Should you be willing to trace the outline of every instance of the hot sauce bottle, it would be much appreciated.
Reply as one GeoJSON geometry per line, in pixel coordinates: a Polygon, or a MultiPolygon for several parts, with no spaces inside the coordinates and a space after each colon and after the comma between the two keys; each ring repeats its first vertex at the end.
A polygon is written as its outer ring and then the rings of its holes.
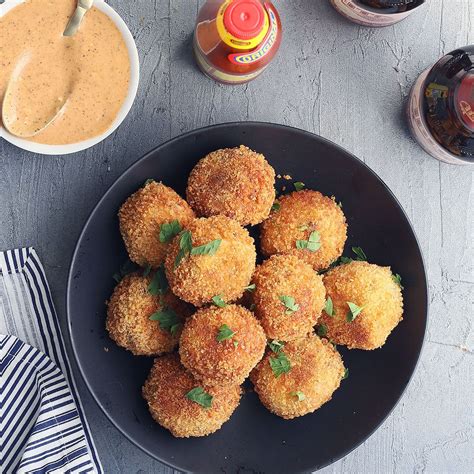
{"type": "Polygon", "coordinates": [[[409,125],[414,137],[427,152],[439,160],[453,164],[474,164],[474,45],[470,45],[451,52],[444,56],[430,69],[421,74],[413,86],[410,95],[407,109],[409,125]]]}
{"type": "Polygon", "coordinates": [[[276,9],[270,1],[260,0],[208,0],[199,11],[194,36],[194,50],[197,63],[200,68],[205,74],[219,82],[227,84],[238,84],[245,83],[255,78],[263,72],[275,56],[279,48],[281,41],[282,30],[280,18],[276,9]]]}

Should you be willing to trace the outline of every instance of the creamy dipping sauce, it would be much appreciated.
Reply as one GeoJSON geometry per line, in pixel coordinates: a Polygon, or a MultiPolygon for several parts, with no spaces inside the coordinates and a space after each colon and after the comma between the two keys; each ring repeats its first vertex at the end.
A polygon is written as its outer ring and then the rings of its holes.
{"type": "Polygon", "coordinates": [[[14,123],[15,130],[41,129],[48,117],[54,116],[56,110],[61,111],[52,123],[28,140],[40,143],[58,145],[76,143],[99,135],[108,130],[114,121],[128,93],[130,77],[130,61],[126,44],[119,30],[108,16],[95,8],[87,12],[77,33],[72,37],[64,37],[63,32],[77,4],[77,0],[27,0],[0,18],[0,97],[3,98],[8,87],[11,94],[16,119],[14,123]]]}

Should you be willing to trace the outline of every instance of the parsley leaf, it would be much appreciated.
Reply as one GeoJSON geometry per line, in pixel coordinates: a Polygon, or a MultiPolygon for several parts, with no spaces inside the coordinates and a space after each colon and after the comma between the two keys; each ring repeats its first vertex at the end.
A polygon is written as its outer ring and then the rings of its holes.
{"type": "Polygon", "coordinates": [[[327,335],[328,329],[326,325],[322,323],[317,326],[317,332],[318,336],[323,337],[324,337],[327,335]]]}
{"type": "Polygon", "coordinates": [[[235,335],[235,332],[231,330],[227,324],[224,324],[220,326],[219,331],[217,337],[217,341],[220,342],[230,339],[235,335]]]}
{"type": "Polygon", "coordinates": [[[340,262],[343,264],[347,264],[353,262],[353,259],[348,257],[342,256],[340,258],[340,262]]]}
{"type": "Polygon", "coordinates": [[[175,268],[179,266],[181,260],[191,253],[192,247],[192,236],[190,230],[184,230],[181,234],[179,245],[180,249],[176,257],[175,262],[175,268]]]}
{"type": "Polygon", "coordinates": [[[151,184],[149,183],[156,181],[153,179],[147,179],[144,184],[143,187],[147,186],[149,184],[151,184]]]}
{"type": "Polygon", "coordinates": [[[148,292],[152,295],[156,296],[158,295],[162,295],[165,293],[169,286],[165,273],[164,269],[161,265],[157,270],[148,286],[148,292]]]}
{"type": "Polygon", "coordinates": [[[197,247],[193,247],[191,250],[191,255],[214,255],[217,251],[221,243],[221,239],[217,239],[205,244],[197,247]]]}
{"type": "Polygon", "coordinates": [[[244,286],[244,291],[253,292],[254,292],[256,288],[256,284],[252,284],[250,285],[249,285],[245,287],[244,286]]]}
{"type": "Polygon", "coordinates": [[[222,295],[217,295],[213,297],[212,296],[212,300],[215,305],[221,308],[223,308],[227,306],[225,301],[222,299],[222,295]]]}
{"type": "Polygon", "coordinates": [[[397,273],[395,274],[393,274],[392,277],[393,281],[403,290],[404,288],[401,282],[402,281],[401,276],[397,273]]]}
{"type": "Polygon", "coordinates": [[[287,309],[286,308],[286,313],[292,313],[298,310],[299,310],[299,305],[296,303],[294,298],[290,296],[286,295],[280,295],[279,298],[280,300],[287,309]]]}
{"type": "Polygon", "coordinates": [[[277,212],[281,209],[281,206],[279,202],[275,201],[272,206],[270,211],[277,212]]]}
{"type": "Polygon", "coordinates": [[[328,296],[326,301],[324,310],[328,316],[334,317],[335,313],[334,314],[334,309],[332,300],[330,296],[328,296]]]}
{"type": "Polygon", "coordinates": [[[169,243],[174,237],[180,233],[182,229],[181,225],[178,220],[174,220],[168,223],[163,223],[160,228],[159,237],[159,241],[162,243],[169,243]]]}
{"type": "Polygon", "coordinates": [[[312,231],[310,235],[308,240],[297,240],[296,243],[296,247],[299,249],[306,249],[312,252],[316,251],[321,247],[320,236],[319,232],[315,230],[316,231],[312,231]]]}
{"type": "Polygon", "coordinates": [[[342,378],[342,380],[347,379],[349,375],[349,369],[347,368],[345,368],[345,370],[344,374],[342,378]]]}
{"type": "Polygon", "coordinates": [[[291,367],[290,362],[284,353],[281,350],[276,357],[270,357],[269,360],[270,366],[273,372],[275,377],[277,378],[281,375],[290,371],[291,367]]]}
{"type": "Polygon", "coordinates": [[[113,279],[118,283],[127,275],[135,271],[136,269],[136,265],[129,259],[127,259],[121,266],[118,272],[117,272],[113,275],[113,279]]]}
{"type": "Polygon", "coordinates": [[[206,408],[210,408],[212,405],[213,396],[205,392],[202,387],[195,387],[186,394],[186,398],[206,408]]]}
{"type": "Polygon", "coordinates": [[[294,185],[296,191],[300,191],[305,188],[305,184],[302,182],[295,182],[294,185]]]}
{"type": "Polygon", "coordinates": [[[176,313],[170,308],[164,308],[159,311],[152,314],[149,319],[154,321],[158,321],[160,328],[169,332],[173,335],[180,329],[182,323],[180,319],[176,313]]]}
{"type": "Polygon", "coordinates": [[[360,261],[367,261],[367,257],[365,253],[362,249],[361,247],[352,247],[352,251],[357,255],[357,260],[360,261]]]}
{"type": "Polygon", "coordinates": [[[145,277],[149,275],[152,269],[151,265],[150,264],[146,265],[146,266],[143,271],[143,276],[145,277]]]}
{"type": "Polygon", "coordinates": [[[360,307],[355,304],[351,302],[347,302],[348,306],[349,306],[349,310],[346,316],[347,321],[350,322],[354,321],[355,318],[360,314],[364,307],[360,307]]]}
{"type": "Polygon", "coordinates": [[[276,354],[280,353],[282,351],[285,344],[285,342],[276,340],[274,340],[269,342],[268,341],[268,345],[272,351],[273,352],[276,354]]]}
{"type": "Polygon", "coordinates": [[[300,391],[293,391],[289,393],[292,396],[297,397],[298,401],[304,401],[305,399],[306,398],[304,393],[300,391]]]}
{"type": "Polygon", "coordinates": [[[237,348],[239,344],[240,343],[236,340],[233,340],[234,347],[237,348]]]}
{"type": "Polygon", "coordinates": [[[341,201],[339,201],[338,203],[337,201],[337,206],[342,210],[343,209],[343,205],[341,201]]]}

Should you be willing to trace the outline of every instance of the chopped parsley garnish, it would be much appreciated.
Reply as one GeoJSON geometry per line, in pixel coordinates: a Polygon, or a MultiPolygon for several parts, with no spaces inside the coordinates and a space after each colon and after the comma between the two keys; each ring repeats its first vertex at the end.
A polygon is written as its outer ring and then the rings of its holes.
{"type": "Polygon", "coordinates": [[[364,307],[360,307],[355,304],[351,302],[347,302],[348,307],[349,305],[349,310],[346,316],[347,321],[350,322],[354,321],[355,318],[360,314],[364,307]]]}
{"type": "Polygon", "coordinates": [[[157,270],[148,286],[148,292],[152,295],[156,296],[158,295],[162,295],[165,293],[169,286],[165,273],[164,269],[161,265],[157,270]]]}
{"type": "Polygon", "coordinates": [[[217,295],[213,297],[212,296],[212,300],[215,305],[221,308],[227,307],[226,306],[226,302],[222,299],[222,295],[217,295]]]}
{"type": "Polygon", "coordinates": [[[395,274],[393,274],[392,277],[393,281],[403,290],[404,288],[401,282],[402,281],[401,276],[397,273],[395,274]]]}
{"type": "Polygon", "coordinates": [[[347,379],[349,375],[349,369],[347,368],[345,368],[345,370],[344,374],[342,378],[342,380],[347,379]]]}
{"type": "Polygon", "coordinates": [[[353,259],[348,257],[342,256],[340,258],[340,262],[343,264],[347,264],[353,262],[353,259]]]}
{"type": "Polygon", "coordinates": [[[270,211],[277,212],[281,209],[281,206],[279,202],[275,201],[272,206],[270,211]]]}
{"type": "Polygon", "coordinates": [[[296,303],[294,298],[290,296],[286,295],[280,295],[279,298],[281,302],[282,302],[286,309],[286,313],[292,313],[298,310],[299,310],[299,305],[296,303]]]}
{"type": "Polygon", "coordinates": [[[317,332],[318,336],[323,337],[324,337],[327,335],[328,329],[326,325],[322,323],[317,326],[317,332]]]}
{"type": "Polygon", "coordinates": [[[182,227],[178,220],[174,220],[168,223],[163,223],[160,228],[159,237],[159,241],[162,243],[168,243],[177,235],[182,231],[182,227]]]}
{"type": "Polygon", "coordinates": [[[227,324],[222,324],[224,325],[220,326],[219,331],[217,337],[217,341],[220,342],[230,339],[235,335],[235,332],[231,330],[227,324]]]}
{"type": "Polygon", "coordinates": [[[295,182],[294,185],[296,191],[300,191],[305,188],[305,184],[302,182],[295,182]]]}
{"type": "Polygon", "coordinates": [[[164,308],[159,311],[154,313],[150,316],[150,320],[158,321],[160,328],[169,332],[173,335],[179,330],[182,324],[180,319],[176,313],[170,308],[164,308]]]}
{"type": "Polygon", "coordinates": [[[306,398],[304,393],[300,391],[293,391],[289,393],[291,394],[290,395],[297,398],[299,402],[300,401],[304,401],[305,399],[306,398]]]}
{"type": "Polygon", "coordinates": [[[146,265],[146,266],[143,271],[143,276],[145,277],[149,275],[152,269],[151,265],[150,264],[146,265]]]}
{"type": "Polygon", "coordinates": [[[191,251],[191,255],[214,255],[217,251],[221,243],[221,239],[217,239],[205,244],[197,247],[193,247],[191,251]]]}
{"type": "Polygon", "coordinates": [[[329,316],[333,317],[335,313],[334,314],[334,309],[332,300],[330,296],[328,296],[326,301],[324,310],[328,316],[329,316]]]}
{"type": "Polygon", "coordinates": [[[337,201],[337,206],[342,210],[343,209],[343,205],[341,201],[339,201],[338,203],[337,201]]]}
{"type": "Polygon", "coordinates": [[[359,261],[367,261],[367,257],[365,253],[362,249],[361,247],[352,247],[352,251],[356,254],[358,262],[359,261]]]}
{"type": "Polygon", "coordinates": [[[273,341],[268,342],[268,345],[272,351],[273,352],[276,354],[280,353],[282,351],[285,344],[285,342],[276,340],[271,340],[273,341]]]}
{"type": "Polygon", "coordinates": [[[205,408],[210,408],[212,405],[213,396],[205,392],[202,387],[195,387],[186,394],[186,397],[190,400],[200,405],[205,408]]]}
{"type": "Polygon", "coordinates": [[[284,353],[281,350],[276,357],[270,357],[269,360],[270,366],[274,374],[275,378],[277,378],[281,375],[290,371],[291,367],[290,362],[284,353]]]}
{"type": "Polygon", "coordinates": [[[249,285],[245,287],[244,286],[244,291],[253,292],[254,292],[256,288],[256,284],[252,284],[250,285],[249,285]]]}
{"type": "Polygon", "coordinates": [[[179,251],[176,257],[175,262],[175,268],[179,266],[181,260],[191,253],[192,247],[192,236],[190,230],[184,230],[181,234],[179,245],[179,251]]]}
{"type": "Polygon", "coordinates": [[[135,271],[136,269],[136,265],[129,259],[127,259],[121,266],[118,272],[117,272],[113,275],[113,279],[118,283],[127,275],[135,271]]]}
{"type": "Polygon", "coordinates": [[[321,247],[320,236],[319,232],[315,230],[316,231],[312,231],[310,235],[308,240],[297,240],[296,243],[296,247],[299,249],[306,249],[312,252],[316,251],[321,247]]]}
{"type": "Polygon", "coordinates": [[[143,186],[145,187],[146,186],[152,182],[156,181],[153,179],[147,179],[144,184],[143,186]]]}
{"type": "Polygon", "coordinates": [[[240,343],[236,340],[233,340],[234,347],[237,348],[239,344],[240,343]]]}

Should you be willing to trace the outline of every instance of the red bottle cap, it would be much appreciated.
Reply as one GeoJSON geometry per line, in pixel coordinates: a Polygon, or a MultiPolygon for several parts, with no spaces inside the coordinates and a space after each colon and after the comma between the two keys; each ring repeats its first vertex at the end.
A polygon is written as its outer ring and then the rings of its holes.
{"type": "Polygon", "coordinates": [[[256,37],[263,29],[265,20],[265,11],[263,6],[259,0],[233,0],[226,9],[224,15],[224,25],[227,31],[236,38],[244,40],[256,37]]]}

